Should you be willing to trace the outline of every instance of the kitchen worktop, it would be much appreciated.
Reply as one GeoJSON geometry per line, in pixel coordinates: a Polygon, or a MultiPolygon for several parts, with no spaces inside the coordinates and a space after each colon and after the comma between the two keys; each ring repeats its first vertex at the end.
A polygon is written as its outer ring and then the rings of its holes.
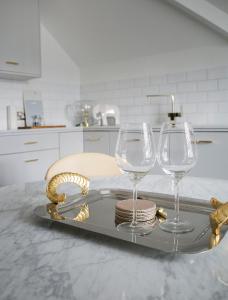
{"type": "MultiPolygon", "coordinates": [[[[8,186],[0,189],[0,226],[1,230],[0,241],[0,282],[1,300],[11,299],[22,300],[65,299],[90,300],[94,299],[101,300],[163,300],[183,300],[198,299],[203,300],[228,299],[228,262],[227,258],[228,244],[228,235],[224,237],[221,243],[214,249],[205,253],[197,254],[168,254],[144,248],[98,235],[91,234],[82,230],[74,230],[41,220],[33,215],[33,210],[37,206],[48,202],[44,194],[45,186],[44,182],[13,186],[8,186]]],[[[224,201],[228,199],[228,181],[222,180],[195,178],[188,177],[183,180],[182,189],[182,194],[189,197],[194,197],[208,201],[212,195],[224,201]]],[[[167,193],[171,193],[171,185],[168,177],[151,175],[145,178],[139,186],[139,190],[167,193]]],[[[90,188],[132,188],[126,176],[116,178],[93,180],[90,188]]]]}
{"type": "MultiPolygon", "coordinates": [[[[43,133],[56,132],[61,133],[68,132],[83,131],[87,132],[88,131],[118,131],[120,127],[116,126],[92,126],[87,128],[83,127],[85,128],[78,126],[80,127],[71,127],[59,128],[29,129],[8,130],[0,130],[0,136],[3,135],[11,135],[26,134],[43,133]]],[[[227,132],[228,130],[228,126],[195,126],[194,129],[197,132],[227,132]]],[[[160,125],[156,125],[152,127],[155,132],[161,131],[160,130],[161,126],[160,125]]]]}

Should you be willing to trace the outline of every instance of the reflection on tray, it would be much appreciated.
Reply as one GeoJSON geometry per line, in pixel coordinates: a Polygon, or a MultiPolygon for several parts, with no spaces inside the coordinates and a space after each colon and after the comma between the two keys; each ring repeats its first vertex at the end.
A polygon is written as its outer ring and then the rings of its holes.
{"type": "Polygon", "coordinates": [[[73,221],[82,222],[88,219],[89,217],[89,207],[87,204],[83,204],[78,207],[74,207],[79,209],[79,212],[72,218],[65,216],[64,217],[58,209],[58,205],[53,203],[49,204],[47,204],[47,211],[50,216],[52,220],[60,221],[61,220],[69,220],[73,221]]]}

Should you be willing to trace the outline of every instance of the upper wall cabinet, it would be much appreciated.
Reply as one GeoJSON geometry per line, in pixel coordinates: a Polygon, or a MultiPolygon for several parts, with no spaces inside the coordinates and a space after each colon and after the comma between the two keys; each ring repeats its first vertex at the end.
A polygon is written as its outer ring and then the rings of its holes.
{"type": "Polygon", "coordinates": [[[1,0],[0,3],[0,78],[15,79],[27,79],[41,76],[41,61],[40,38],[40,24],[38,0],[1,0]]]}

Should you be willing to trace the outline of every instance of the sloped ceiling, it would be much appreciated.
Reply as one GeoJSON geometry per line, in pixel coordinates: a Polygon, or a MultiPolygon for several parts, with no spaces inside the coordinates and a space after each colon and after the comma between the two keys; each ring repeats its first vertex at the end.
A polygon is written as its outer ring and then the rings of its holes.
{"type": "Polygon", "coordinates": [[[136,58],[199,47],[228,45],[227,40],[214,31],[164,0],[40,0],[41,21],[74,61],[81,67],[97,64],[136,58]]]}
{"type": "Polygon", "coordinates": [[[228,13],[228,0],[207,0],[207,1],[223,11],[227,13],[228,13]]]}

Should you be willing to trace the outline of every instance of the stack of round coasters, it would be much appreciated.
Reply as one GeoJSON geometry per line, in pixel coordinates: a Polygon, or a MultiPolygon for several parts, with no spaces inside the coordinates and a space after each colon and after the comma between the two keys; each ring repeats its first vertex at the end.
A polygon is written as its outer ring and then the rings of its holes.
{"type": "MultiPolygon", "coordinates": [[[[156,205],[154,202],[147,200],[139,199],[135,202],[136,216],[136,221],[139,222],[153,222],[155,221],[156,209],[156,205]]],[[[129,199],[125,200],[117,201],[115,208],[115,222],[118,224],[125,222],[131,222],[133,218],[133,201],[132,199],[129,199]]]]}

